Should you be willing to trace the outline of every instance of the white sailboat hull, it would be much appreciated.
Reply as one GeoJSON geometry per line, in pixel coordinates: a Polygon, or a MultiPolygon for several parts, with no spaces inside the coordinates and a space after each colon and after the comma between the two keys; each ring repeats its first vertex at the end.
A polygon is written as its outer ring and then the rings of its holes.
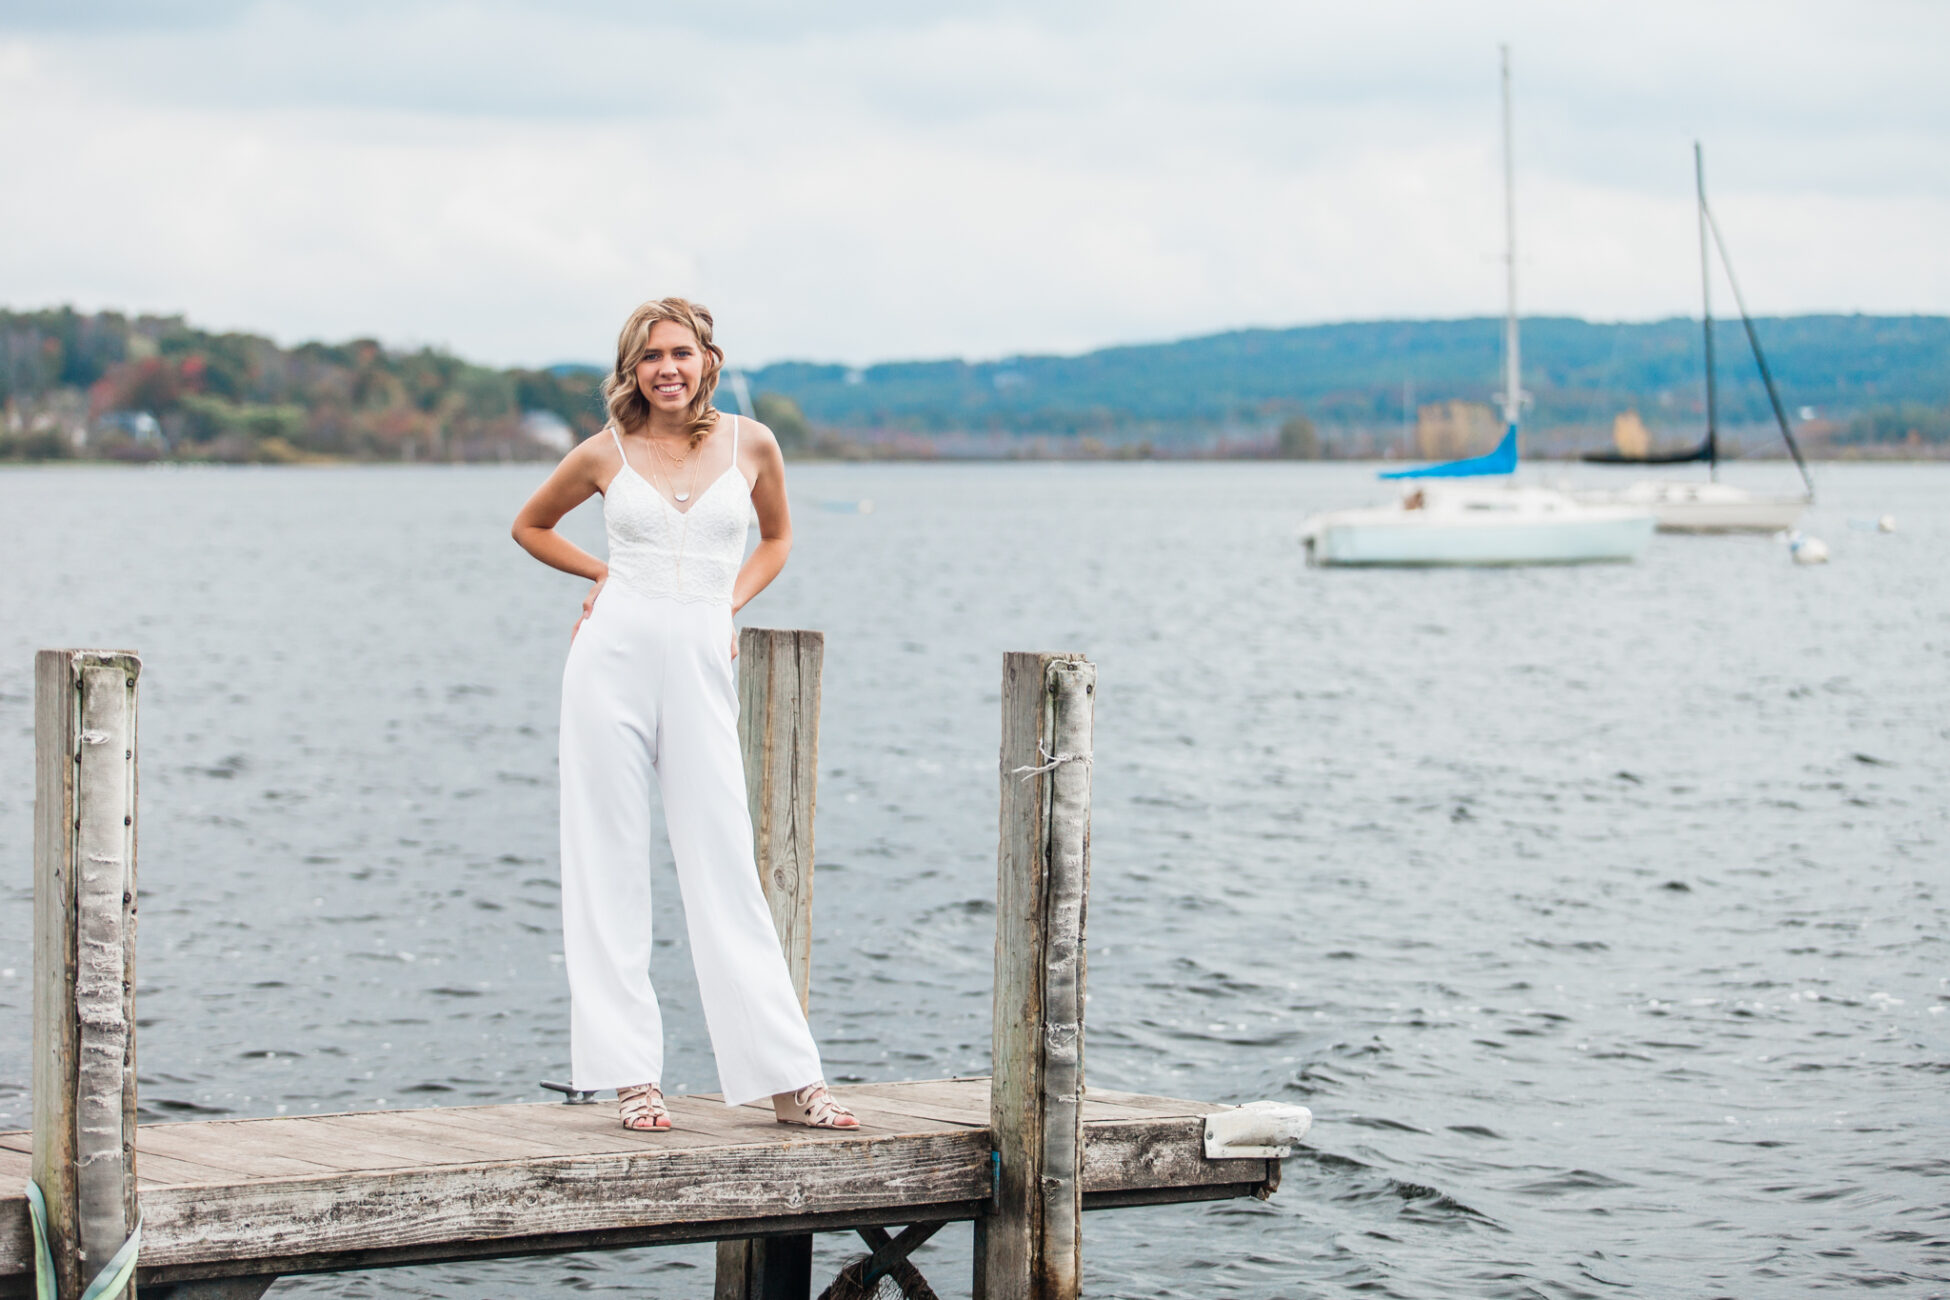
{"type": "Polygon", "coordinates": [[[1634,507],[1586,505],[1548,489],[1488,486],[1442,487],[1413,492],[1397,505],[1330,512],[1310,519],[1301,531],[1310,564],[1328,566],[1509,566],[1629,562],[1640,554],[1652,535],[1656,519],[1649,510],[1634,507]]]}
{"type": "Polygon", "coordinates": [[[1808,504],[1805,497],[1760,495],[1722,483],[1682,483],[1646,482],[1615,492],[1581,492],[1577,500],[1593,506],[1622,506],[1652,510],[1660,532],[1717,533],[1739,532],[1770,533],[1792,530],[1808,504]]]}

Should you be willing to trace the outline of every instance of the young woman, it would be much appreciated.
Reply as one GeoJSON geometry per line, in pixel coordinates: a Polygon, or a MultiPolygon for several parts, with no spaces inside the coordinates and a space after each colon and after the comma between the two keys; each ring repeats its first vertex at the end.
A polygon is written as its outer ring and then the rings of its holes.
{"type": "Polygon", "coordinates": [[[610,424],[570,452],[518,513],[514,540],[544,564],[593,581],[574,632],[564,675],[560,731],[562,903],[566,964],[570,983],[572,1079],[580,1090],[616,1088],[623,1125],[649,1131],[671,1127],[661,1090],[662,1021],[650,977],[650,781],[660,786],[702,1000],[727,1106],[772,1096],[778,1121],[835,1129],[858,1126],[825,1088],[818,1054],[793,989],[757,875],[738,735],[733,614],[776,578],[789,553],[791,533],[779,446],[766,426],[719,412],[710,404],[723,362],[706,308],[671,297],[639,307],[622,326],[613,371],[603,383],[610,424]],[[609,562],[599,561],[554,531],[559,519],[596,492],[603,495],[609,562]],[[747,518],[755,506],[762,540],[746,559],[747,518]]]}

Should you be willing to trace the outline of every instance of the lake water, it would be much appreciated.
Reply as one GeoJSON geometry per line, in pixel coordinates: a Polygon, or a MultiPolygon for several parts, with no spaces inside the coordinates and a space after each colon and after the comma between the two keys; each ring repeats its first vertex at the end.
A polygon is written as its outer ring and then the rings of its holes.
{"type": "MultiPolygon", "coordinates": [[[[827,632],[812,1015],[833,1079],[925,1078],[988,1068],[999,658],[1006,649],[1083,650],[1099,664],[1087,1074],[1103,1086],[1215,1100],[1285,1099],[1313,1107],[1317,1126],[1274,1200],[1119,1211],[1085,1220],[1088,1293],[1122,1297],[1796,1296],[1880,1286],[1908,1296],[1950,1293],[1950,466],[1825,466],[1808,528],[1833,548],[1829,567],[1798,570],[1772,539],[1659,537],[1631,567],[1466,572],[1307,571],[1294,532],[1306,511],[1380,497],[1367,468],[1277,464],[796,467],[794,559],[745,621],[827,632]],[[1894,535],[1851,526],[1890,512],[1894,535]]],[[[560,665],[583,586],[521,555],[506,533],[537,467],[314,470],[8,470],[0,488],[0,1128],[29,1123],[32,650],[81,643],[142,652],[141,1102],[152,1119],[528,1100],[566,1068],[566,1002],[556,915],[554,744],[560,665]]],[[[708,1295],[712,1254],[702,1246],[286,1280],[272,1296],[708,1295]]],[[[658,862],[658,979],[669,1029],[671,1091],[715,1089],[668,862],[658,862]]],[[[950,1228],[918,1260],[941,1292],[967,1294],[969,1232],[950,1228]]],[[[1788,487],[1784,467],[1753,466],[1745,481],[1788,487]]],[[[856,1248],[822,1237],[822,1273],[856,1248]]],[[[601,522],[585,509],[570,530],[588,542],[601,522]]]]}

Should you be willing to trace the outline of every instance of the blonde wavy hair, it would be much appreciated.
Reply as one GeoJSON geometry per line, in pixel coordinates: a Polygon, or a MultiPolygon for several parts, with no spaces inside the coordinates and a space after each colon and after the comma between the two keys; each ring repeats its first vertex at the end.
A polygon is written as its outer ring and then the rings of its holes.
{"type": "Polygon", "coordinates": [[[693,447],[715,427],[719,412],[710,404],[724,363],[724,353],[713,341],[713,317],[706,307],[677,296],[644,303],[632,312],[619,333],[614,367],[601,386],[610,421],[622,432],[632,432],[648,421],[652,405],[639,388],[635,370],[646,349],[649,335],[655,324],[665,320],[683,326],[695,336],[703,352],[703,368],[698,389],[685,414],[693,447]]]}

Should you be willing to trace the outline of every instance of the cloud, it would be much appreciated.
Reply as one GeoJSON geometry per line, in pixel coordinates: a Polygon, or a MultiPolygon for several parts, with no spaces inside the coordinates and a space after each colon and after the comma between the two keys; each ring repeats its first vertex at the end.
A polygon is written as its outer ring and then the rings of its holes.
{"type": "Polygon", "coordinates": [[[79,23],[41,9],[0,28],[0,110],[16,127],[0,140],[0,268],[11,300],[186,311],[201,322],[278,334],[439,342],[485,360],[531,363],[602,355],[628,306],[650,294],[688,292],[711,303],[740,359],[885,357],[1069,349],[1257,324],[1369,317],[1492,314],[1500,309],[1502,231],[1495,39],[1515,32],[1521,294],[1526,310],[1626,319],[1695,310],[1690,140],[1705,135],[1716,203],[1756,310],[1950,310],[1950,260],[1935,232],[1950,222],[1950,103],[1932,66],[1950,17],[1927,6],[1548,6],[1302,5],[856,6],[837,16],[757,2],[716,6],[210,5],[167,23],[147,15],[79,23]]]}

